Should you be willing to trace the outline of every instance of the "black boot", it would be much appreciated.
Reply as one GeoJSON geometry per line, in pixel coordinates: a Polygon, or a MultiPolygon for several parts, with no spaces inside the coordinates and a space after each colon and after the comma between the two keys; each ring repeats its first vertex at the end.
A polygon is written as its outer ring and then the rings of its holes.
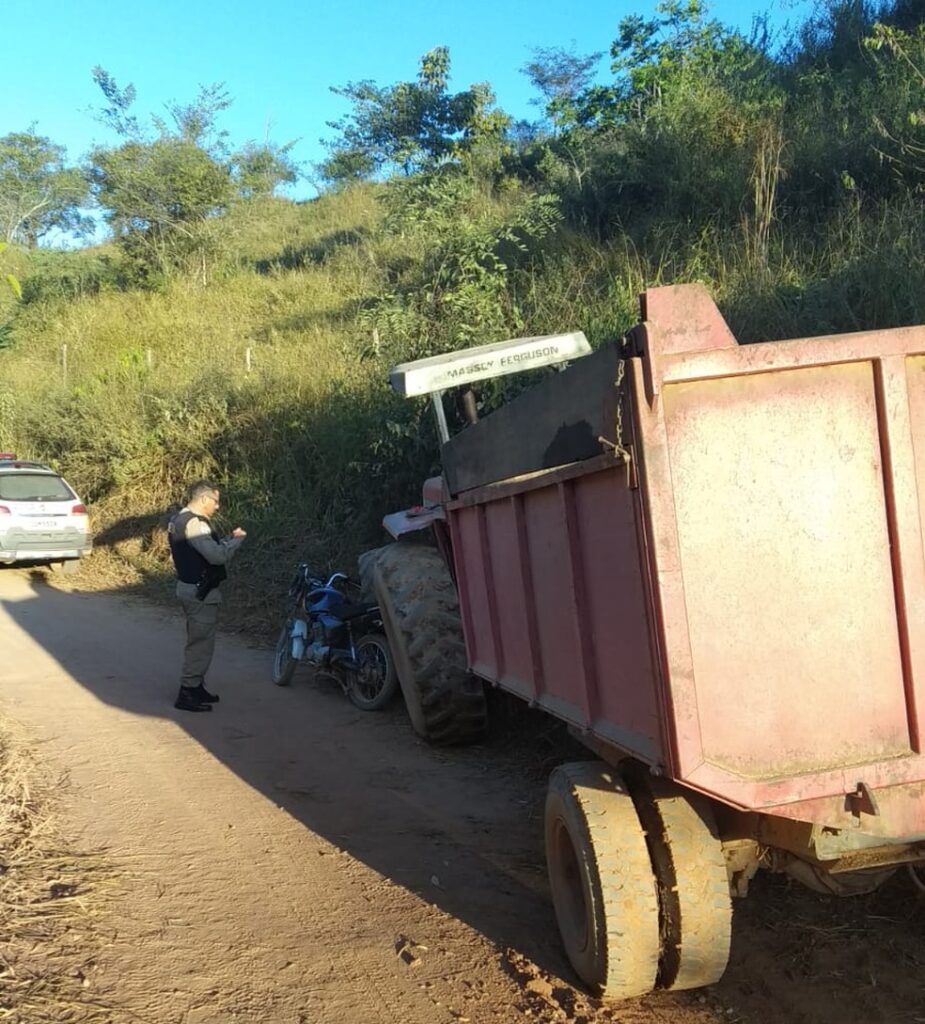
{"type": "Polygon", "coordinates": [[[204,700],[199,697],[198,692],[199,687],[195,688],[190,688],[181,686],[174,707],[181,710],[196,712],[210,712],[212,709],[211,703],[204,700]]]}
{"type": "Polygon", "coordinates": [[[196,688],[192,691],[200,702],[211,704],[219,702],[220,699],[219,695],[209,692],[201,682],[196,688]]]}

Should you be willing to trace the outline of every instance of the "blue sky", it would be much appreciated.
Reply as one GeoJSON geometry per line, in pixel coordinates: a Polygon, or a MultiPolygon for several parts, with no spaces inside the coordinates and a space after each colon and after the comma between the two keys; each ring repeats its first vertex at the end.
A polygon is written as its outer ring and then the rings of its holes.
{"type": "MultiPolygon", "coordinates": [[[[103,65],[121,86],[134,83],[138,113],[162,112],[165,101],[192,101],[200,85],[223,82],[235,102],[221,120],[233,145],[268,137],[278,143],[300,139],[292,154],[301,162],[317,161],[325,155],[318,139],[332,134],[324,123],[343,114],[348,106],[328,88],[368,77],[382,86],[415,76],[419,56],[436,45],[447,45],[451,51],[453,92],[485,79],[493,85],[500,106],[516,117],[536,117],[539,109],[529,104],[533,89],[519,70],[531,57],[532,47],[574,46],[578,53],[607,49],[624,15],[654,13],[655,0],[604,2],[600,0],[470,0],[466,3],[402,0],[374,3],[355,0],[283,0],[261,7],[229,0],[163,0],[141,3],[136,0],[22,0],[5,4],[0,23],[0,136],[36,122],[38,132],[67,147],[69,159],[77,160],[94,144],[115,141],[89,112],[103,100],[89,73],[94,65],[103,65]]],[[[719,0],[710,9],[721,21],[747,30],[755,14],[768,11],[773,25],[802,21],[813,6],[806,0],[719,0]]],[[[300,197],[315,194],[309,183],[301,183],[292,194],[300,197]]]]}

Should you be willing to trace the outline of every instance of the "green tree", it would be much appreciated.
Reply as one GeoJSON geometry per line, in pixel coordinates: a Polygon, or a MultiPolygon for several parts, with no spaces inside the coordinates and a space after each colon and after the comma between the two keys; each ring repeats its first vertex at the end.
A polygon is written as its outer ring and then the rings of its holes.
{"type": "Polygon", "coordinates": [[[377,173],[377,162],[372,154],[359,149],[337,144],[330,147],[330,155],[315,168],[322,181],[333,188],[345,188],[354,183],[370,179],[377,173]]]}
{"type": "Polygon", "coordinates": [[[229,167],[216,160],[195,143],[181,138],[168,136],[149,143],[130,141],[115,149],[97,149],[91,154],[90,181],[95,198],[105,210],[108,223],[144,278],[182,268],[204,278],[211,249],[210,220],[228,206],[235,194],[229,167]]]}
{"type": "Polygon", "coordinates": [[[233,156],[233,175],[239,193],[246,198],[272,195],[281,187],[298,181],[298,169],[290,153],[296,143],[296,139],[284,145],[279,146],[269,142],[261,143],[248,143],[233,156]]]}
{"type": "Polygon", "coordinates": [[[194,144],[215,156],[226,154],[228,133],[218,127],[218,116],[232,105],[232,100],[222,82],[201,87],[194,101],[185,104],[173,100],[165,105],[173,125],[173,129],[167,120],[157,115],[151,119],[161,137],[177,137],[194,144]]]}
{"type": "Polygon", "coordinates": [[[776,81],[777,67],[767,53],[767,41],[759,26],[751,40],[708,16],[708,8],[699,0],[664,0],[651,20],[635,15],[623,19],[611,48],[613,82],[592,86],[569,101],[559,138],[546,149],[545,172],[565,183],[569,215],[598,232],[640,217],[669,215],[691,224],[740,218],[749,209],[755,189],[754,173],[763,174],[761,223],[768,223],[768,181],[775,192],[781,169],[768,161],[780,157],[778,125],[782,100],[776,81]]]}
{"type": "Polygon", "coordinates": [[[708,15],[709,7],[703,0],[664,0],[656,6],[656,17],[651,19],[632,14],[621,21],[618,35],[611,46],[611,69],[616,79],[610,86],[592,87],[585,95],[581,118],[584,123],[619,123],[644,118],[675,90],[684,91],[693,80],[708,81],[738,99],[763,101],[775,69],[767,53],[768,40],[766,28],[759,20],[751,40],[708,15]]]}
{"type": "Polygon", "coordinates": [[[167,104],[168,118],[152,117],[153,133],[146,131],[131,110],[136,97],[132,84],[121,90],[111,75],[99,66],[92,73],[108,103],[97,116],[124,140],[117,148],[97,147],[91,153],[87,174],[94,197],[106,213],[106,219],[139,278],[150,281],[180,269],[205,281],[215,242],[213,219],[227,208],[235,196],[232,161],[226,155],[225,133],[217,129],[217,116],[231,104],[221,84],[201,88],[195,102],[167,104]]]}
{"type": "Polygon", "coordinates": [[[361,319],[378,328],[397,346],[394,356],[404,359],[425,357],[449,349],[495,340],[523,327],[519,312],[511,301],[511,282],[518,266],[530,264],[542,240],[555,231],[561,218],[555,197],[512,187],[506,189],[503,203],[489,201],[479,183],[459,165],[445,164],[412,176],[395,176],[383,190],[385,232],[401,237],[409,258],[394,282],[395,288],[364,312],[361,319]]]}
{"type": "Polygon", "coordinates": [[[496,108],[494,95],[488,84],[482,83],[455,94],[449,92],[450,56],[447,47],[436,47],[421,58],[417,80],[381,88],[368,79],[331,90],[351,102],[353,109],[347,116],[327,124],[341,134],[337,140],[327,143],[331,156],[318,167],[322,177],[333,184],[386,172],[398,171],[410,174],[446,160],[463,156],[502,137],[510,119],[496,108]]]}
{"type": "Polygon", "coordinates": [[[521,69],[541,95],[543,99],[531,101],[537,103],[544,103],[546,117],[556,131],[577,123],[581,97],[590,89],[595,69],[602,56],[601,51],[582,56],[571,50],[559,47],[533,48],[533,59],[521,69]]]}
{"type": "Polygon", "coordinates": [[[139,120],[131,111],[137,95],[134,85],[130,83],[126,88],[120,89],[112,75],[100,66],[95,66],[91,72],[91,76],[103,94],[107,105],[98,110],[96,116],[100,123],[109,128],[117,135],[123,138],[139,139],[143,136],[139,120]]]}
{"type": "Polygon", "coordinates": [[[23,132],[10,133],[0,139],[0,236],[8,242],[18,242],[32,248],[52,230],[81,233],[87,229],[89,222],[81,210],[88,197],[87,185],[79,169],[66,165],[64,148],[35,133],[33,127],[23,132]]]}
{"type": "Polygon", "coordinates": [[[786,50],[785,79],[788,94],[787,109],[789,172],[784,186],[786,199],[792,207],[838,208],[844,203],[891,197],[925,184],[925,140],[922,129],[925,100],[925,46],[920,5],[917,24],[910,3],[875,3],[864,0],[825,0],[801,28],[793,45],[786,50]]]}
{"type": "Polygon", "coordinates": [[[596,233],[605,219],[605,210],[611,199],[607,172],[601,173],[601,163],[609,164],[611,155],[593,126],[585,124],[585,108],[595,69],[603,53],[597,52],[582,56],[569,49],[554,47],[533,49],[534,59],[521,69],[541,95],[531,103],[544,105],[545,120],[519,148],[519,158],[531,177],[538,177],[559,196],[563,212],[574,222],[596,233]]]}
{"type": "Polygon", "coordinates": [[[872,122],[881,140],[875,148],[907,188],[920,189],[925,185],[925,25],[920,24],[910,31],[904,31],[878,22],[865,40],[867,48],[875,55],[875,67],[881,94],[889,98],[889,108],[875,111],[872,122]]]}

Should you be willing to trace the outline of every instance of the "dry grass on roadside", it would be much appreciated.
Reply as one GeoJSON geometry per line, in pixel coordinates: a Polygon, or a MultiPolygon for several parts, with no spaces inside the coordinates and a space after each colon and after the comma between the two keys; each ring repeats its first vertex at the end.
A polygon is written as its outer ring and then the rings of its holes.
{"type": "Polygon", "coordinates": [[[94,919],[101,891],[111,876],[101,855],[72,850],[62,837],[53,809],[59,784],[52,780],[17,731],[6,722],[0,722],[0,1021],[21,1024],[109,1024],[114,1016],[94,1000],[92,988],[98,939],[94,932],[94,919]]]}

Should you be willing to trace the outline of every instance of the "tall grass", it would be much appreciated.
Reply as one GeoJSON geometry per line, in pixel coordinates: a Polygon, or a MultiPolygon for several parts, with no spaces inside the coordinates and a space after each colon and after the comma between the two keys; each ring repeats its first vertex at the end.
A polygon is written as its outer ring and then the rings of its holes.
{"type": "MultiPolygon", "coordinates": [[[[161,583],[170,578],[163,533],[164,515],[193,477],[213,476],[225,483],[225,519],[249,529],[230,612],[233,621],[269,626],[291,562],[304,555],[322,567],[350,567],[358,552],[384,539],[379,524],[383,513],[419,500],[419,482],[437,467],[437,450],[425,404],[398,400],[386,386],[389,365],[421,346],[421,330],[443,348],[455,341],[441,315],[427,320],[426,244],[383,229],[376,188],[363,187],[300,206],[275,200],[237,211],[228,220],[228,259],[206,289],[175,280],[160,292],[104,290],[70,300],[30,302],[15,317],[12,348],[0,353],[0,445],[50,461],[66,473],[90,503],[102,553],[115,551],[143,577],[161,583]],[[407,321],[389,320],[400,292],[417,318],[410,336],[407,321]]],[[[645,287],[696,280],[707,284],[740,340],[750,341],[925,322],[925,224],[918,202],[911,200],[868,207],[850,204],[831,220],[812,226],[771,224],[758,259],[746,225],[699,228],[659,225],[632,239],[624,234],[600,243],[563,226],[504,266],[502,295],[478,340],[583,329],[595,345],[620,334],[638,319],[638,295],[645,287]]],[[[492,216],[488,197],[479,224],[492,216]]]]}

